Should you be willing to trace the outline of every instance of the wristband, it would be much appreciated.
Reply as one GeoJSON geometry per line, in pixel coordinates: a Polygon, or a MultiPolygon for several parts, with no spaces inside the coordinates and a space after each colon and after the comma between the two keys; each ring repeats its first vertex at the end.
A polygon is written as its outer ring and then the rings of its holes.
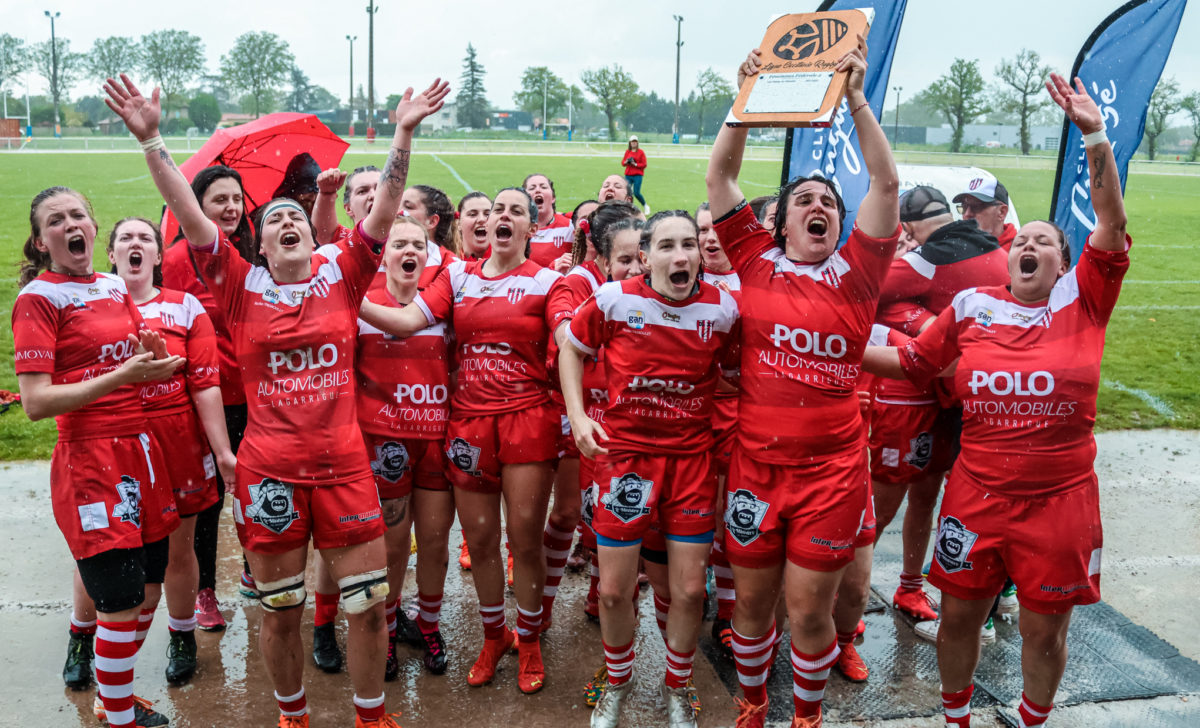
{"type": "Polygon", "coordinates": [[[151,152],[165,149],[165,144],[160,134],[144,141],[139,142],[144,153],[145,152],[151,152]]]}
{"type": "Polygon", "coordinates": [[[1104,127],[1099,130],[1088,134],[1083,135],[1082,139],[1085,147],[1089,147],[1105,143],[1109,141],[1104,127]]]}
{"type": "Polygon", "coordinates": [[[853,109],[850,113],[851,117],[863,108],[869,105],[869,101],[865,101],[853,109]]]}

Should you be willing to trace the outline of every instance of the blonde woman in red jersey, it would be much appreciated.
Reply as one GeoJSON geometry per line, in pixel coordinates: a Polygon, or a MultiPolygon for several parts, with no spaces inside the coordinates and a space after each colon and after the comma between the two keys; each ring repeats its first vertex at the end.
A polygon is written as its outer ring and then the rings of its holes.
{"type": "Polygon", "coordinates": [[[525,251],[536,228],[533,201],[522,188],[507,188],[497,193],[487,224],[490,257],[483,261],[455,261],[408,307],[393,310],[365,302],[360,316],[375,327],[398,336],[409,336],[442,319],[451,322],[457,340],[459,367],[446,438],[457,511],[468,544],[484,630],[484,647],[468,674],[468,684],[479,687],[493,680],[500,658],[517,643],[519,653],[518,686],[525,694],[541,690],[545,676],[538,637],[543,619],[542,604],[546,575],[543,536],[561,425],[557,408],[550,399],[546,363],[547,343],[562,308],[557,302],[566,292],[561,276],[527,259],[525,251]],[[506,507],[507,536],[514,561],[514,590],[519,608],[515,634],[506,627],[504,595],[505,580],[500,548],[502,498],[506,507]]]}
{"type": "Polygon", "coordinates": [[[221,229],[205,216],[158,136],[158,90],[147,100],[124,75],[120,82],[108,80],[106,102],[141,142],[155,183],[197,255],[200,271],[228,313],[250,402],[250,419],[238,459],[234,518],[252,567],[264,612],[260,643],[281,713],[280,726],[308,726],[299,625],[305,598],[304,573],[310,536],[337,580],[350,624],[349,670],[355,689],[356,726],[395,726],[386,713],[382,688],[386,645],[382,605],[387,593],[381,509],[355,417],[352,371],[358,307],[379,265],[379,250],[399,207],[407,172],[412,133],[421,120],[440,109],[449,87],[438,80],[416,98],[410,88],[395,109],[399,122],[371,211],[332,253],[313,255],[314,228],[298,202],[284,198],[265,203],[256,233],[266,267],[251,266],[234,253],[221,229]],[[293,459],[279,460],[280,451],[293,453],[293,459]]]}
{"type": "MultiPolygon", "coordinates": [[[[767,701],[764,684],[775,637],[774,610],[781,588],[786,598],[791,629],[795,727],[820,726],[825,683],[842,643],[854,636],[838,634],[831,614],[838,585],[854,554],[853,546],[870,499],[863,427],[855,387],[881,287],[899,236],[897,173],[888,143],[864,96],[866,44],[860,36],[857,49],[840,59],[837,70],[849,72],[847,99],[871,182],[845,246],[837,250],[846,208],[833,184],[821,177],[795,178],[781,190],[773,235],[756,220],[737,184],[747,133],[745,128],[722,127],[715,143],[706,180],[716,232],[741,280],[742,329],[738,440],[729,470],[725,549],[733,568],[738,596],[733,620],[735,657],[745,699],[740,701],[739,728],[764,725],[767,701]]],[[[739,84],[759,70],[761,60],[756,49],[739,69],[739,84]]]]}
{"type": "Polygon", "coordinates": [[[1106,136],[1103,114],[1077,77],[1074,90],[1059,74],[1046,83],[1052,97],[1083,134],[1096,224],[1074,269],[1063,231],[1048,221],[1029,222],[1018,231],[1008,254],[1010,285],[967,289],[927,328],[904,347],[869,349],[863,365],[875,374],[927,383],[949,367],[963,404],[962,448],[944,489],[930,581],[942,591],[942,621],[938,634],[938,658],[947,724],[969,727],[973,672],[979,659],[979,632],[1007,575],[1019,588],[1024,690],[1019,710],[1023,726],[1041,726],[1048,716],[1067,661],[1067,631],[1073,607],[1099,601],[1102,539],[1093,431],[1105,331],[1129,263],[1130,241],[1115,157],[1106,136]]]}

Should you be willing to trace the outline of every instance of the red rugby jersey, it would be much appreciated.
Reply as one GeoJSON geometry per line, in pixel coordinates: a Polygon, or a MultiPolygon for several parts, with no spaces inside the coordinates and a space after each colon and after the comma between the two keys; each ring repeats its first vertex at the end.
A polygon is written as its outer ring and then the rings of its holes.
{"type": "Polygon", "coordinates": [[[187,363],[167,381],[143,384],[139,389],[144,408],[149,416],[167,415],[190,410],[193,404],[189,393],[210,387],[219,386],[220,380],[216,341],[212,325],[199,300],[191,294],[162,287],[153,299],[137,306],[146,324],[162,337],[169,354],[183,356],[187,363]]]}
{"type": "MultiPolygon", "coordinates": [[[[127,337],[146,327],[122,279],[102,272],[76,277],[53,272],[44,272],[20,290],[13,305],[12,317],[15,370],[17,374],[43,373],[52,375],[51,383],[57,385],[86,381],[116,369],[137,350],[127,337]]],[[[145,416],[137,387],[127,384],[80,408],[55,417],[60,440],[79,440],[100,437],[136,434],[145,431],[145,416]]]]}
{"type": "MultiPolygon", "coordinates": [[[[424,290],[436,277],[443,267],[457,258],[452,252],[444,249],[430,240],[427,244],[427,258],[426,265],[418,282],[418,290],[424,290]]],[[[352,229],[339,225],[331,243],[318,247],[316,253],[324,256],[339,244],[349,240],[352,229]]],[[[372,281],[371,288],[386,287],[386,269],[381,259],[375,276],[372,281]]]]}
{"type": "Polygon", "coordinates": [[[233,346],[232,336],[222,307],[202,279],[198,265],[187,241],[181,238],[164,251],[162,267],[163,285],[167,288],[192,294],[199,300],[209,318],[215,337],[220,373],[220,383],[223,403],[227,405],[242,404],[246,402],[241,376],[233,346]]]}
{"type": "Polygon", "coordinates": [[[739,442],[750,457],[766,463],[795,464],[847,454],[862,446],[862,422],[854,387],[875,314],[876,302],[899,235],[899,228],[888,238],[870,238],[855,226],[845,246],[818,264],[789,261],[743,200],[736,210],[716,223],[717,233],[741,281],[740,303],[742,314],[739,420],[739,442]]]}
{"type": "MultiPolygon", "coordinates": [[[[437,323],[406,338],[396,338],[359,319],[357,351],[357,406],[360,425],[365,432],[402,438],[421,439],[442,439],[449,414],[449,367],[445,324],[437,323]]],[[[371,288],[365,299],[391,308],[403,308],[386,288],[371,288]]]]}
{"type": "MultiPolygon", "coordinates": [[[[718,388],[714,394],[714,405],[713,428],[720,433],[736,426],[738,407],[739,391],[724,391],[718,388]]],[[[715,273],[706,269],[703,274],[705,281],[714,285],[724,283],[733,293],[735,301],[739,301],[741,282],[736,272],[732,270],[722,273],[715,273]]]]}
{"type": "Polygon", "coordinates": [[[566,275],[564,283],[571,292],[571,305],[577,307],[596,292],[608,279],[593,260],[584,262],[571,268],[566,275]]]}
{"type": "Polygon", "coordinates": [[[548,339],[566,309],[561,302],[567,294],[561,275],[527,260],[515,268],[495,278],[486,277],[482,271],[485,261],[457,261],[449,264],[415,301],[431,324],[449,318],[457,344],[457,380],[451,403],[454,416],[478,416],[505,413],[542,404],[549,400],[546,361],[548,339]]]}
{"type": "Polygon", "coordinates": [[[575,229],[570,216],[560,213],[556,213],[550,226],[546,227],[539,226],[530,241],[530,252],[528,257],[540,266],[549,268],[562,255],[571,252],[574,242],[574,235],[575,229]]]}
{"type": "Polygon", "coordinates": [[[681,302],[667,300],[653,290],[643,276],[607,283],[579,309],[569,328],[568,337],[577,348],[594,356],[603,345],[609,397],[605,418],[610,452],[695,453],[712,447],[712,401],[722,356],[733,338],[738,315],[737,304],[729,293],[703,282],[692,296],[681,302]]]}
{"type": "Polygon", "coordinates": [[[1128,267],[1128,238],[1125,252],[1107,252],[1086,245],[1077,266],[1057,281],[1047,301],[1035,306],[1018,303],[1005,286],[971,289],[961,292],[930,328],[898,350],[905,374],[919,383],[929,381],[958,358],[954,381],[963,406],[962,451],[954,466],[957,472],[989,491],[1025,497],[1056,493],[1096,482],[1093,467],[1096,450],[1093,431],[1106,326],[1120,291],[1121,282],[1128,267]]]}
{"type": "Polygon", "coordinates": [[[358,225],[350,237],[312,257],[312,277],[294,284],[276,284],[266,267],[253,266],[239,257],[222,233],[209,248],[194,248],[204,279],[223,303],[232,332],[248,400],[248,426],[238,454],[239,462],[251,469],[293,484],[306,486],[338,484],[371,474],[356,416],[354,362],[357,334],[357,311],[380,262],[372,247],[383,244],[366,239],[358,225]]]}

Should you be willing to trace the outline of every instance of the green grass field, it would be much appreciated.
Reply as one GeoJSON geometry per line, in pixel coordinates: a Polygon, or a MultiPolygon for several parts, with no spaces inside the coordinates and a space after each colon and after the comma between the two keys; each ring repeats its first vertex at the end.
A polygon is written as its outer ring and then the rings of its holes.
{"type": "MultiPolygon", "coordinates": [[[[1200,429],[1200,397],[1195,374],[1200,371],[1200,341],[1188,321],[1200,314],[1200,258],[1188,251],[1200,221],[1200,177],[1134,174],[1128,184],[1129,229],[1135,240],[1134,262],[1109,330],[1097,424],[1104,429],[1165,427],[1200,429]]],[[[28,202],[40,189],[60,183],[81,190],[92,200],[101,229],[96,252],[97,269],[108,266],[102,247],[113,222],[129,214],[158,219],[162,204],[148,176],[142,157],[136,154],[0,154],[0,315],[9,320],[23,243],[29,231],[28,202]]],[[[621,171],[615,159],[595,158],[416,154],[409,181],[439,186],[455,199],[472,188],[492,192],[501,187],[519,184],[528,172],[544,172],[555,180],[560,210],[569,211],[578,201],[594,196],[605,175],[621,171]]],[[[704,199],[704,159],[659,159],[649,171],[643,190],[653,209],[693,208],[704,199]]],[[[31,424],[17,407],[0,416],[0,460],[49,457],[54,441],[54,425],[49,420],[31,424]]],[[[1041,216],[1048,210],[1054,170],[997,170],[1025,220],[1041,216]]],[[[747,161],[742,176],[743,191],[750,197],[770,192],[779,182],[779,162],[747,161]]],[[[10,326],[0,326],[0,388],[16,390],[10,326]]],[[[381,156],[354,152],[345,156],[343,169],[382,161],[381,156]]]]}

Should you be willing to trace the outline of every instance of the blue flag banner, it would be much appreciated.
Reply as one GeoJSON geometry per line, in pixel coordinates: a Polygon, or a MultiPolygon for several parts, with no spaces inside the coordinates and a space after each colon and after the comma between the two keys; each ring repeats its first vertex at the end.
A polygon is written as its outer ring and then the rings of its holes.
{"type": "MultiPolygon", "coordinates": [[[[1079,53],[1070,77],[1071,85],[1078,76],[1100,108],[1105,120],[1117,165],[1122,191],[1126,184],[1128,164],[1142,141],[1150,98],[1164,68],[1186,5],[1186,0],[1132,0],[1117,10],[1098,26],[1079,53]]],[[[1072,251],[1073,263],[1077,261],[1087,237],[1095,227],[1095,215],[1090,199],[1089,174],[1081,132],[1068,120],[1064,120],[1051,212],[1052,219],[1064,230],[1072,251]]]]}
{"type": "MultiPolygon", "coordinates": [[[[869,184],[869,175],[863,162],[857,134],[847,101],[843,99],[831,126],[827,128],[800,128],[788,129],[781,185],[796,176],[819,174],[833,180],[841,193],[848,210],[841,237],[843,243],[853,226],[857,210],[866,194],[869,184]]],[[[875,14],[868,36],[868,68],[864,85],[864,91],[872,112],[877,118],[881,116],[892,63],[906,6],[908,0],[824,0],[818,11],[874,8],[875,14]]]]}

